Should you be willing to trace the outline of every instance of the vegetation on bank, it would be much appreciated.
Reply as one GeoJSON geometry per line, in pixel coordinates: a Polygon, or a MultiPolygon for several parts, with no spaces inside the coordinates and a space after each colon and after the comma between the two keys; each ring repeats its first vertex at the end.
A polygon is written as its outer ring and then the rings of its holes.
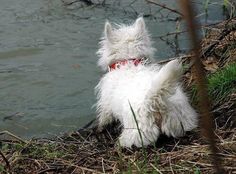
{"type": "MultiPolygon", "coordinates": [[[[230,64],[216,72],[212,74],[209,74],[207,78],[208,84],[208,93],[211,99],[216,101],[218,102],[222,102],[226,99],[228,95],[235,92],[236,90],[236,63],[231,63],[233,64],[230,64]]],[[[195,85],[193,85],[191,93],[192,93],[192,101],[193,103],[197,103],[197,98],[196,94],[197,90],[195,85]]]]}
{"type": "Polygon", "coordinates": [[[212,99],[216,99],[217,101],[221,101],[225,98],[231,93],[235,91],[236,87],[236,62],[225,67],[217,72],[213,74],[208,77],[208,81],[209,95],[210,95],[212,99]]]}

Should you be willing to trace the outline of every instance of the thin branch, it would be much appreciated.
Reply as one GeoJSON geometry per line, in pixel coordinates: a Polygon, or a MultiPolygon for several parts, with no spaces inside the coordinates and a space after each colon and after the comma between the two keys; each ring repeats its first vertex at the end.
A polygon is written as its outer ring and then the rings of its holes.
{"type": "Polygon", "coordinates": [[[16,135],[15,135],[12,133],[8,131],[2,131],[1,130],[0,135],[6,134],[22,142],[26,144],[27,142],[22,139],[16,135]]]}
{"type": "Polygon", "coordinates": [[[5,156],[1,151],[0,149],[0,154],[5,162],[8,169],[10,170],[10,163],[9,162],[5,156]]]}
{"type": "Polygon", "coordinates": [[[196,79],[198,91],[199,103],[199,107],[201,114],[200,120],[201,122],[202,135],[204,135],[207,139],[209,142],[211,152],[212,150],[213,157],[212,161],[214,165],[216,172],[216,173],[221,174],[219,173],[224,173],[222,168],[221,165],[221,161],[219,156],[217,156],[218,149],[216,148],[215,137],[213,130],[213,116],[211,112],[210,113],[211,104],[208,96],[207,89],[207,82],[206,77],[203,66],[200,59],[201,55],[200,54],[200,42],[198,37],[197,36],[197,25],[195,20],[194,19],[194,10],[190,1],[186,0],[180,0],[180,4],[182,8],[189,32],[189,35],[191,39],[193,47],[194,55],[192,59],[193,59],[194,64],[193,68],[196,75],[196,79]]]}
{"type": "Polygon", "coordinates": [[[153,4],[154,4],[160,7],[168,10],[181,16],[182,16],[184,15],[175,9],[169,8],[171,7],[166,6],[166,4],[162,4],[157,2],[154,0],[146,0],[146,2],[153,4]]]}
{"type": "Polygon", "coordinates": [[[76,0],[69,2],[64,1],[66,0],[60,0],[66,5],[71,5],[78,2],[82,2],[86,4],[88,6],[94,5],[94,3],[90,0],[76,0]]]}
{"type": "Polygon", "coordinates": [[[62,167],[58,168],[59,167],[52,168],[54,167],[50,168],[44,169],[36,173],[39,174],[43,174],[49,172],[55,172],[53,171],[57,172],[62,169],[64,169],[62,167]]]}
{"type": "Polygon", "coordinates": [[[151,163],[150,162],[150,166],[152,166],[159,174],[163,174],[160,170],[151,163]]]}

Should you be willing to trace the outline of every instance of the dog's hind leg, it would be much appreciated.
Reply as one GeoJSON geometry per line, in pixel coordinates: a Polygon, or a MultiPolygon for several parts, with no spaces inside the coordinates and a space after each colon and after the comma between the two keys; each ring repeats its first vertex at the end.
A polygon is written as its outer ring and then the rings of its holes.
{"type": "Polygon", "coordinates": [[[123,123],[124,128],[119,140],[120,145],[126,147],[130,147],[134,145],[138,147],[146,146],[152,143],[155,143],[160,133],[159,128],[156,124],[155,122],[155,118],[149,114],[147,113],[145,109],[141,109],[138,111],[134,109],[135,115],[135,117],[132,112],[127,112],[125,117],[122,118],[124,118],[123,123]]]}
{"type": "Polygon", "coordinates": [[[162,128],[162,132],[168,136],[178,137],[183,136],[186,131],[189,131],[197,127],[198,123],[197,113],[195,111],[191,106],[189,102],[187,97],[180,87],[178,87],[175,94],[173,95],[168,99],[169,111],[166,116],[163,120],[161,130],[162,128]]]}
{"type": "Polygon", "coordinates": [[[160,133],[159,128],[154,124],[149,127],[147,127],[141,124],[139,124],[139,131],[137,127],[129,128],[125,128],[119,138],[119,142],[121,146],[126,147],[130,147],[133,145],[137,146],[135,147],[140,147],[144,146],[144,147],[152,143],[155,143],[160,133]]]}

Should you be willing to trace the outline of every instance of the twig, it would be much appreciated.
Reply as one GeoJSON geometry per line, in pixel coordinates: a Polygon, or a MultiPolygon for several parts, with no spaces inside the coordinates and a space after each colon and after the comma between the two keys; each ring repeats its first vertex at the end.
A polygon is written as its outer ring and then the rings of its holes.
{"type": "Polygon", "coordinates": [[[166,60],[162,60],[157,62],[159,64],[164,64],[172,60],[178,59],[182,59],[181,60],[190,58],[194,55],[188,54],[190,55],[185,55],[178,57],[173,57],[166,60]]]}
{"type": "Polygon", "coordinates": [[[180,169],[175,169],[175,171],[178,170],[182,170],[187,171],[185,170],[189,171],[193,171],[188,167],[183,167],[185,166],[175,164],[174,166],[179,168],[180,169]]]}
{"type": "Polygon", "coordinates": [[[200,59],[200,44],[199,40],[197,36],[197,26],[194,20],[194,16],[193,12],[194,10],[190,1],[186,0],[180,0],[180,4],[183,10],[185,19],[187,23],[189,30],[189,35],[191,39],[194,51],[194,54],[193,59],[195,63],[193,67],[196,74],[196,79],[198,91],[199,103],[199,108],[201,112],[201,117],[200,117],[202,132],[203,135],[208,139],[211,151],[212,151],[213,157],[212,161],[214,164],[215,169],[217,174],[224,173],[221,164],[220,157],[216,155],[218,151],[216,147],[215,138],[213,130],[213,117],[211,111],[210,113],[211,104],[208,97],[207,88],[207,82],[206,77],[203,66],[200,59]]]}
{"type": "Polygon", "coordinates": [[[151,163],[149,164],[160,174],[164,174],[162,172],[151,163]]]}
{"type": "Polygon", "coordinates": [[[79,1],[80,0],[76,0],[69,2],[64,1],[66,0],[60,0],[65,4],[63,5],[68,5],[68,6],[73,4],[79,1]]]}
{"type": "Polygon", "coordinates": [[[57,171],[63,169],[62,167],[60,168],[48,168],[40,171],[36,174],[43,174],[49,172],[57,171]]]}
{"type": "Polygon", "coordinates": [[[98,174],[103,174],[103,173],[96,170],[90,169],[86,167],[78,166],[76,166],[76,167],[86,171],[98,174]]]}
{"type": "Polygon", "coordinates": [[[176,35],[181,34],[187,32],[187,30],[183,30],[183,31],[169,32],[164,35],[155,36],[152,38],[161,38],[173,35],[176,35]]]}
{"type": "Polygon", "coordinates": [[[90,0],[76,0],[69,2],[67,2],[64,0],[61,1],[66,5],[71,5],[77,2],[82,2],[86,4],[88,6],[94,5],[94,3],[90,0]]]}
{"type": "Polygon", "coordinates": [[[210,164],[197,162],[187,161],[188,160],[184,161],[186,160],[182,160],[180,161],[186,162],[192,164],[199,165],[204,167],[208,166],[206,167],[212,167],[212,165],[210,164]]]}
{"type": "Polygon", "coordinates": [[[174,172],[172,167],[171,158],[169,156],[169,164],[172,174],[174,174],[174,172]]]}
{"type": "Polygon", "coordinates": [[[1,130],[0,135],[6,134],[22,142],[26,144],[27,142],[22,139],[19,137],[8,131],[2,131],[1,130]]]}
{"type": "Polygon", "coordinates": [[[107,173],[105,171],[104,162],[104,158],[102,158],[102,167],[103,173],[107,173]]]}
{"type": "Polygon", "coordinates": [[[178,11],[167,6],[165,5],[167,4],[162,4],[157,2],[153,0],[146,0],[146,2],[153,4],[154,4],[160,7],[168,10],[177,14],[181,16],[183,16],[183,14],[178,11]]]}
{"type": "Polygon", "coordinates": [[[8,169],[10,170],[11,166],[10,168],[10,163],[9,162],[5,156],[0,149],[0,154],[5,162],[8,169]]]}
{"type": "Polygon", "coordinates": [[[138,165],[137,165],[133,159],[130,159],[131,163],[132,162],[139,172],[141,172],[141,170],[138,165]]]}

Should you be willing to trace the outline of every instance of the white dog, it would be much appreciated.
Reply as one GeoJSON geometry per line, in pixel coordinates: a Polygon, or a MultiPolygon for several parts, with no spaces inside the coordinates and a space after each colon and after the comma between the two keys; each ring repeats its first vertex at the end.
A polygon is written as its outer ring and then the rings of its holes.
{"type": "Polygon", "coordinates": [[[155,143],[161,133],[165,134],[168,136],[178,137],[184,135],[185,131],[189,131],[197,126],[197,114],[190,105],[187,97],[183,91],[179,82],[182,72],[182,66],[178,60],[174,60],[161,67],[158,65],[150,64],[155,50],[152,46],[143,18],[139,17],[131,26],[117,25],[114,29],[109,22],[106,21],[104,33],[98,52],[100,58],[98,64],[103,70],[108,71],[103,77],[96,87],[97,97],[98,126],[100,130],[107,124],[112,122],[115,119],[120,121],[123,127],[123,130],[119,138],[119,142],[121,146],[130,147],[133,145],[139,147],[143,145],[146,146],[151,143],[155,143]]]}

